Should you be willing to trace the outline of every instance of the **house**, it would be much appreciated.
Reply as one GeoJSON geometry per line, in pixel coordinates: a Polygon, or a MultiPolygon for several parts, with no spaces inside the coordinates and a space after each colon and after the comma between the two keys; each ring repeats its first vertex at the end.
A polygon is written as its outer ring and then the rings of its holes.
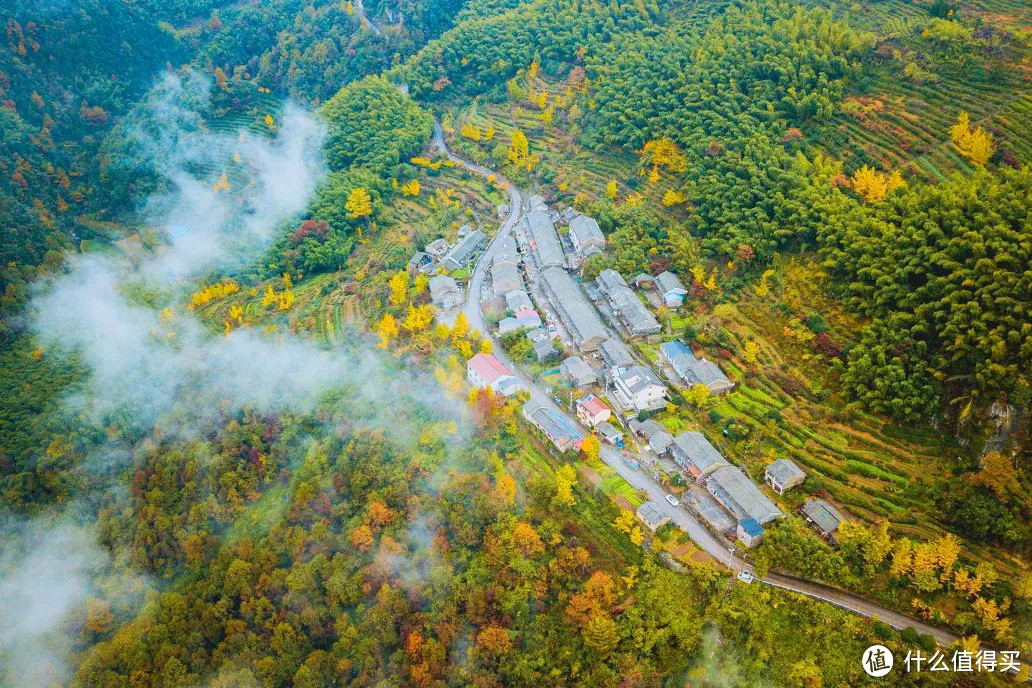
{"type": "Polygon", "coordinates": [[[504,335],[522,328],[530,330],[541,327],[542,321],[539,314],[531,308],[523,308],[515,313],[513,316],[502,319],[498,324],[498,331],[499,335],[504,335]]]}
{"type": "Polygon", "coordinates": [[[618,339],[608,338],[601,342],[599,349],[603,359],[610,368],[615,369],[627,368],[635,364],[635,360],[623,342],[618,339]]]}
{"type": "Polygon", "coordinates": [[[684,379],[693,365],[699,360],[693,353],[689,347],[680,340],[673,340],[661,344],[659,348],[660,357],[670,365],[678,376],[684,379]]]}
{"type": "Polygon", "coordinates": [[[687,383],[692,386],[699,384],[705,385],[711,394],[722,394],[734,388],[735,384],[731,382],[716,364],[705,359],[700,359],[691,366],[684,378],[687,383]]]}
{"type": "Polygon", "coordinates": [[[714,446],[708,441],[702,433],[695,431],[684,431],[673,438],[670,449],[671,455],[675,461],[693,476],[699,483],[719,468],[729,464],[714,446]]]}
{"type": "Polygon", "coordinates": [[[476,252],[486,241],[487,237],[481,230],[474,230],[468,234],[451,249],[442,261],[442,265],[449,270],[457,270],[465,267],[471,263],[476,252]]]}
{"type": "Polygon", "coordinates": [[[764,534],[764,529],[755,519],[749,518],[739,522],[736,531],[737,539],[748,548],[752,548],[761,542],[764,534]]]}
{"type": "Polygon", "coordinates": [[[605,421],[609,420],[612,414],[611,408],[597,396],[593,394],[588,394],[577,400],[575,404],[578,418],[587,426],[593,428],[605,421]]]}
{"type": "Polygon", "coordinates": [[[614,377],[615,395],[623,406],[641,411],[662,408],[666,402],[666,388],[653,371],[644,366],[636,365],[625,370],[614,377]]]}
{"type": "Polygon", "coordinates": [[[738,467],[725,465],[716,469],[706,482],[707,490],[740,521],[752,519],[761,525],[785,516],[774,504],[738,467]]]}
{"type": "Polygon", "coordinates": [[[523,406],[522,414],[528,421],[544,433],[549,440],[560,452],[564,453],[570,449],[579,450],[584,437],[577,429],[561,415],[553,410],[533,402],[528,402],[523,406]]]}
{"type": "Polygon", "coordinates": [[[525,290],[520,289],[516,289],[504,294],[507,309],[514,313],[529,309],[533,309],[533,304],[530,297],[525,290]]]}
{"type": "Polygon", "coordinates": [[[525,220],[530,240],[530,245],[536,262],[539,268],[564,266],[566,261],[560,240],[552,220],[545,211],[535,210],[527,214],[525,220]]]}
{"type": "Polygon", "coordinates": [[[499,264],[508,263],[514,265],[519,265],[521,260],[516,240],[512,234],[506,234],[499,240],[497,245],[493,252],[492,264],[499,264]]]}
{"type": "Polygon", "coordinates": [[[542,320],[536,310],[530,309],[522,309],[516,313],[514,317],[517,321],[519,327],[528,328],[536,328],[542,326],[542,320]]]}
{"type": "Polygon", "coordinates": [[[528,329],[525,334],[528,340],[532,342],[536,342],[549,339],[548,335],[544,328],[540,327],[528,329]]]}
{"type": "Polygon", "coordinates": [[[516,317],[506,317],[499,321],[498,326],[498,335],[503,336],[522,328],[516,317]]]}
{"type": "Polygon", "coordinates": [[[595,308],[586,298],[567,272],[559,267],[547,267],[541,271],[541,282],[543,290],[572,337],[576,346],[582,351],[594,351],[609,335],[595,308]]]}
{"type": "Polygon", "coordinates": [[[603,440],[614,446],[623,446],[623,434],[617,428],[607,421],[602,421],[594,429],[603,440]]]}
{"type": "Polygon", "coordinates": [[[657,290],[664,302],[669,307],[680,307],[683,303],[684,299],[688,292],[676,274],[669,271],[664,271],[655,277],[654,282],[657,290]]]}
{"type": "Polygon", "coordinates": [[[462,292],[454,279],[447,275],[437,275],[429,280],[429,287],[433,304],[443,310],[449,310],[461,304],[464,300],[462,292]]]}
{"type": "Polygon", "coordinates": [[[531,210],[547,210],[547,204],[545,198],[539,194],[534,194],[529,197],[528,201],[528,205],[531,210]]]}
{"type": "Polygon", "coordinates": [[[659,350],[661,359],[669,363],[675,372],[687,385],[692,386],[699,384],[705,385],[711,394],[721,394],[734,388],[734,383],[729,380],[715,363],[704,359],[697,358],[688,346],[678,339],[661,344],[659,350]]]}
{"type": "Polygon", "coordinates": [[[573,208],[568,205],[560,214],[560,220],[563,222],[568,223],[574,218],[580,214],[573,208]]]}
{"type": "Polygon", "coordinates": [[[848,519],[831,504],[820,498],[811,498],[802,505],[801,511],[807,522],[817,529],[821,536],[832,544],[837,545],[835,537],[840,524],[848,519]]]}
{"type": "Polygon", "coordinates": [[[657,503],[652,501],[646,501],[637,510],[636,515],[650,530],[654,532],[660,527],[672,520],[657,503]]]}
{"type": "Polygon", "coordinates": [[[632,283],[637,288],[642,289],[654,286],[656,279],[646,273],[640,273],[632,278],[632,283]]]}
{"type": "Polygon", "coordinates": [[[522,388],[514,374],[492,354],[478,353],[467,362],[467,381],[472,387],[481,388],[489,388],[494,392],[510,396],[522,388]]]}
{"type": "Polygon", "coordinates": [[[496,212],[498,219],[504,219],[509,214],[510,210],[510,206],[507,204],[501,204],[496,207],[496,212]]]}
{"type": "Polygon", "coordinates": [[[439,259],[448,253],[448,244],[444,238],[439,238],[425,246],[424,251],[435,258],[433,259],[439,259]]]}
{"type": "Polygon", "coordinates": [[[549,338],[544,338],[533,341],[533,348],[538,362],[545,362],[557,359],[560,354],[549,338]]]}
{"type": "Polygon", "coordinates": [[[674,438],[666,429],[663,425],[656,421],[651,419],[640,421],[635,418],[630,420],[628,424],[632,432],[642,438],[655,453],[660,454],[666,451],[671,444],[674,438]]]}
{"type": "Polygon", "coordinates": [[[632,336],[645,336],[658,333],[661,327],[653,314],[646,307],[626,283],[619,273],[611,269],[605,269],[595,278],[599,289],[610,305],[614,312],[619,318],[632,336]]]}
{"type": "Polygon", "coordinates": [[[590,217],[582,215],[577,215],[568,221],[570,239],[575,251],[583,257],[587,257],[603,251],[606,245],[606,240],[598,225],[597,221],[590,217]]]}
{"type": "Polygon", "coordinates": [[[492,290],[496,297],[502,297],[508,293],[517,290],[521,290],[524,286],[523,280],[518,267],[514,264],[507,262],[499,263],[497,260],[493,262],[490,270],[492,282],[492,290]]]}
{"type": "Polygon", "coordinates": [[[777,459],[765,468],[765,480],[777,494],[782,495],[786,491],[804,482],[806,477],[805,473],[793,462],[787,459],[777,459]]]}
{"type": "Polygon", "coordinates": [[[584,359],[578,356],[571,356],[564,360],[560,367],[563,377],[577,387],[587,387],[597,382],[597,374],[594,369],[584,361],[584,359]]]}
{"type": "Polygon", "coordinates": [[[430,256],[424,252],[418,251],[413,254],[408,263],[408,270],[411,274],[416,272],[431,260],[430,256]]]}

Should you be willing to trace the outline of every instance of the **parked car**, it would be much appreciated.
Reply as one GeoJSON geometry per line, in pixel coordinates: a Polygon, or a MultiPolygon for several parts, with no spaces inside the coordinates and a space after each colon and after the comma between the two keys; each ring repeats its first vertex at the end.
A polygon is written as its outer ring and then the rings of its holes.
{"type": "Polygon", "coordinates": [[[754,575],[747,571],[743,570],[739,572],[737,578],[744,583],[749,584],[754,583],[755,579],[754,575]]]}
{"type": "Polygon", "coordinates": [[[665,497],[667,502],[672,506],[676,507],[679,506],[678,500],[672,495],[667,494],[665,497]]]}

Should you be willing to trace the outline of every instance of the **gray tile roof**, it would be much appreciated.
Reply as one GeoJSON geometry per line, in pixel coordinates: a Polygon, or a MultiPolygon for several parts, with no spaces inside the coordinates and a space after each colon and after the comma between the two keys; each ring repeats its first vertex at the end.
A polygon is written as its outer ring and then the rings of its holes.
{"type": "Polygon", "coordinates": [[[726,465],[727,461],[705,437],[702,433],[695,431],[685,431],[678,434],[673,440],[673,454],[684,463],[695,467],[700,473],[705,474],[722,465],[726,465]]]}
{"type": "Polygon", "coordinates": [[[436,275],[429,280],[429,286],[432,300],[437,301],[439,297],[449,292],[460,293],[456,281],[448,275],[436,275]]]}
{"type": "Polygon", "coordinates": [[[647,501],[640,506],[637,511],[638,516],[650,529],[654,530],[671,519],[661,509],[656,502],[647,501]]]}
{"type": "Polygon", "coordinates": [[[553,306],[559,314],[578,347],[584,350],[594,350],[607,336],[607,332],[595,308],[585,297],[568,273],[557,267],[549,267],[541,271],[542,285],[553,306]]]}
{"type": "Polygon", "coordinates": [[[707,481],[707,489],[741,520],[752,518],[762,525],[783,515],[773,502],[737,467],[728,465],[716,469],[707,481]]]}
{"type": "Polygon", "coordinates": [[[546,337],[535,341],[533,341],[533,347],[538,361],[543,361],[558,355],[558,352],[555,348],[551,340],[546,337]]]}
{"type": "Polygon", "coordinates": [[[524,309],[532,309],[533,305],[529,295],[525,290],[519,289],[515,289],[505,294],[506,307],[514,313],[524,309]]]}
{"type": "Polygon", "coordinates": [[[623,433],[608,421],[603,421],[594,426],[600,436],[607,440],[613,440],[618,439],[623,436],[623,433]]]}
{"type": "Polygon", "coordinates": [[[561,266],[565,264],[565,256],[557,233],[554,225],[546,212],[542,211],[531,211],[526,217],[525,221],[529,231],[536,260],[539,267],[556,266],[561,266]]]}
{"type": "Polygon", "coordinates": [[[487,239],[486,235],[480,230],[474,230],[453,247],[443,259],[442,262],[445,266],[451,269],[458,269],[467,265],[472,259],[475,252],[487,239]]]}
{"type": "Polygon", "coordinates": [[[609,366],[616,367],[627,367],[635,364],[635,360],[623,342],[618,339],[608,338],[601,343],[599,348],[604,359],[609,366]]]}
{"type": "Polygon", "coordinates": [[[571,356],[563,361],[561,367],[564,374],[580,386],[594,384],[597,380],[597,374],[580,356],[571,356]]]}
{"type": "Polygon", "coordinates": [[[425,259],[426,259],[428,254],[418,251],[413,254],[408,264],[410,268],[415,268],[422,264],[425,259]]]}
{"type": "Polygon", "coordinates": [[[787,459],[782,458],[774,461],[766,467],[765,473],[770,476],[778,483],[783,484],[794,478],[805,478],[805,473],[793,462],[787,459]]]}
{"type": "Polygon", "coordinates": [[[569,221],[569,227],[571,240],[578,249],[583,252],[586,247],[594,245],[600,247],[605,246],[606,240],[596,220],[588,216],[578,215],[569,221]]]}
{"type": "Polygon", "coordinates": [[[817,498],[813,498],[804,503],[802,507],[802,512],[825,533],[831,535],[835,533],[842,522],[846,520],[845,516],[837,509],[825,500],[817,498]]]}
{"type": "Polygon", "coordinates": [[[494,253],[492,264],[497,265],[504,263],[510,263],[514,265],[519,265],[520,258],[515,237],[510,233],[499,240],[499,244],[494,253]]]}
{"type": "Polygon", "coordinates": [[[724,383],[731,384],[730,381],[717,365],[711,361],[705,359],[701,359],[690,366],[683,376],[688,384],[701,384],[709,386],[715,383],[724,383]]]}
{"type": "Polygon", "coordinates": [[[659,292],[664,295],[670,292],[674,292],[682,294],[688,293],[680,279],[673,273],[669,271],[664,271],[655,277],[656,286],[659,292]]]}
{"type": "Polygon", "coordinates": [[[654,315],[650,312],[626,283],[620,274],[610,268],[601,272],[596,280],[600,289],[633,335],[645,335],[659,332],[661,328],[654,315]]]}
{"type": "Polygon", "coordinates": [[[502,296],[514,290],[520,289],[524,286],[522,278],[518,268],[512,263],[506,262],[500,263],[496,262],[491,266],[492,286],[492,290],[496,296],[502,296]]]}

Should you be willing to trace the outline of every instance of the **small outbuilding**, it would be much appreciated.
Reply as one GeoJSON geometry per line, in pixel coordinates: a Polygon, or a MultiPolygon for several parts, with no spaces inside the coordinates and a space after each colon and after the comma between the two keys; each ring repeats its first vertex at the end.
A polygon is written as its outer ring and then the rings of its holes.
{"type": "Polygon", "coordinates": [[[787,459],[777,459],[765,468],[765,480],[777,494],[781,495],[786,491],[805,482],[805,473],[793,462],[787,459]]]}
{"type": "Polygon", "coordinates": [[[640,506],[637,511],[637,517],[653,532],[663,525],[670,522],[671,518],[660,507],[656,502],[651,501],[647,501],[640,506]]]}

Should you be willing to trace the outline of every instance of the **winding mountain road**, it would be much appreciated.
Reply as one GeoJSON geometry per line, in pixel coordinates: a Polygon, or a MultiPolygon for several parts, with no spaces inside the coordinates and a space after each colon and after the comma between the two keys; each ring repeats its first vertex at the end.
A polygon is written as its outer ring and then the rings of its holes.
{"type": "MultiPolygon", "coordinates": [[[[491,332],[483,317],[481,296],[487,271],[503,239],[513,231],[521,216],[522,194],[516,186],[496,172],[458,157],[447,147],[441,127],[435,119],[434,144],[447,158],[471,171],[486,177],[492,175],[507,188],[510,199],[510,212],[497,233],[478,260],[468,284],[467,298],[462,307],[447,314],[445,320],[453,320],[460,310],[465,314],[471,330],[476,329],[495,342],[494,355],[513,371],[533,401],[554,411],[585,433],[591,432],[554,402],[551,395],[542,389],[511,361],[491,332]]],[[[608,444],[602,444],[600,458],[632,486],[643,491],[679,527],[686,532],[693,542],[715,560],[735,571],[753,572],[752,565],[735,555],[733,551],[683,508],[671,506],[665,499],[668,492],[644,472],[627,464],[617,450],[608,444]]],[[[932,635],[941,646],[949,646],[960,639],[957,635],[908,617],[859,597],[824,585],[779,574],[769,574],[761,580],[765,584],[824,601],[869,618],[876,618],[898,629],[913,627],[918,633],[932,635]]]]}

